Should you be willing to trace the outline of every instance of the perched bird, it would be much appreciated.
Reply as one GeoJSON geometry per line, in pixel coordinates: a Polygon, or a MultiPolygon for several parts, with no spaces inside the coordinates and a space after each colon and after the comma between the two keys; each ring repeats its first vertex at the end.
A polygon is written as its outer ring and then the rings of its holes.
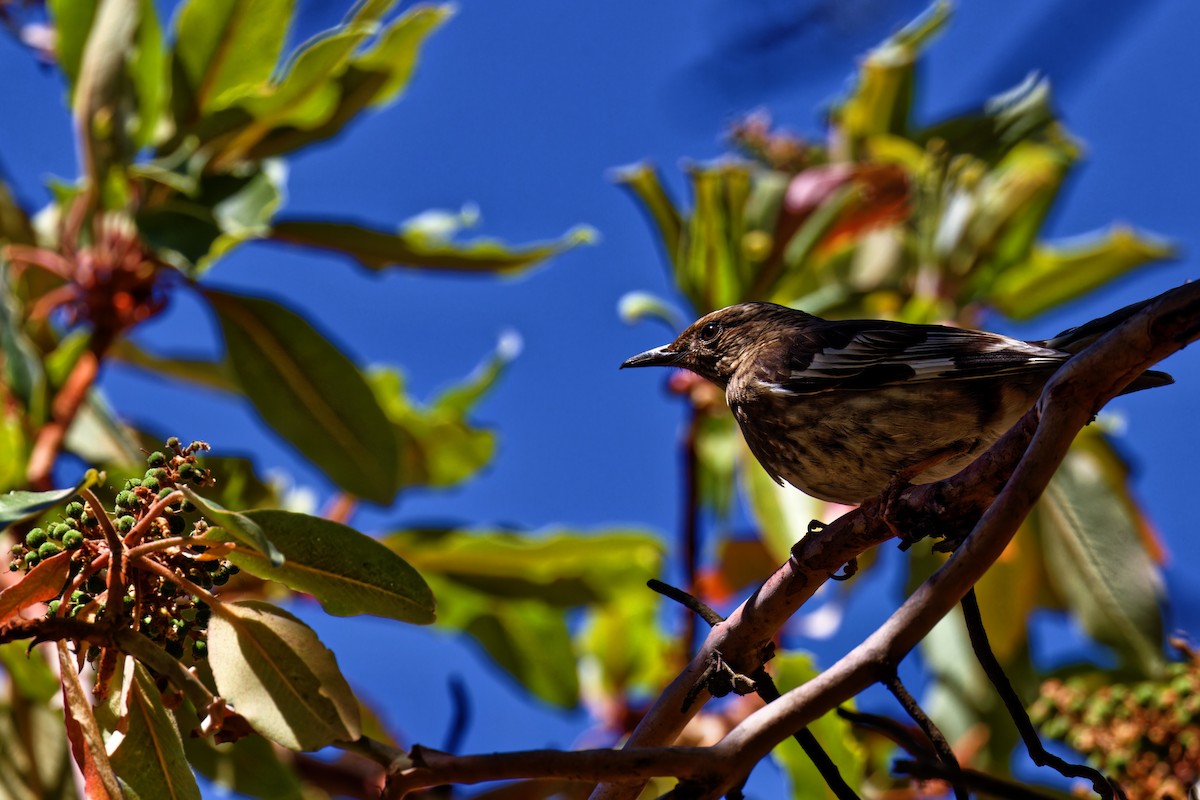
{"type": "MultiPolygon", "coordinates": [[[[1044,340],[1028,342],[982,331],[874,320],[828,321],[788,307],[758,302],[735,305],[708,314],[692,324],[671,343],[628,358],[620,367],[673,366],[690,370],[722,388],[751,452],[776,483],[785,481],[817,499],[846,504],[858,503],[903,483],[930,483],[956,474],[986,450],[1031,407],[1054,372],[1088,344],[1141,309],[1147,300],[1044,340]]],[[[1169,374],[1148,370],[1125,389],[1125,393],[1173,383],[1169,374]]]]}

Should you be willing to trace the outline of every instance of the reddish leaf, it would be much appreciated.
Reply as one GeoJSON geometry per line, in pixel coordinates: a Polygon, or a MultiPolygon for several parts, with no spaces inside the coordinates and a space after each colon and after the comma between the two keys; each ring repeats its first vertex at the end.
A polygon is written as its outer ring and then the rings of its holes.
{"type": "Polygon", "coordinates": [[[83,775],[85,784],[85,796],[93,800],[123,800],[124,796],[105,749],[102,733],[96,720],[87,694],[78,676],[72,656],[65,642],[59,641],[57,645],[63,695],[65,724],[74,757],[83,775]]]}
{"type": "Polygon", "coordinates": [[[24,609],[38,603],[52,599],[60,594],[67,580],[69,572],[70,552],[62,552],[40,563],[18,582],[0,592],[0,623],[4,622],[24,609]]]}

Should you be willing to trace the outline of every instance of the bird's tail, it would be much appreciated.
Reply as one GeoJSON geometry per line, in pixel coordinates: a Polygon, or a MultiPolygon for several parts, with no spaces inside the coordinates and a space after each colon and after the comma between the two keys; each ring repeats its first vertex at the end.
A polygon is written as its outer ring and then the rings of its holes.
{"type": "MultiPolygon", "coordinates": [[[[1121,324],[1149,305],[1160,299],[1156,296],[1127,306],[1076,327],[1070,328],[1038,344],[1065,352],[1078,353],[1085,349],[1100,337],[1121,324]]],[[[1166,372],[1149,370],[1130,383],[1121,393],[1124,394],[1174,383],[1173,377],[1166,372]]]]}

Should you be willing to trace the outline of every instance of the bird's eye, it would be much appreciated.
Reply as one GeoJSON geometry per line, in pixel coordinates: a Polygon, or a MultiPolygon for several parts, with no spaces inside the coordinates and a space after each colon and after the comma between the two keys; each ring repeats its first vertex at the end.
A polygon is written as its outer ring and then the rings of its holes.
{"type": "Polygon", "coordinates": [[[721,330],[720,324],[715,322],[709,322],[700,329],[699,336],[702,342],[710,342],[715,339],[721,330]]]}

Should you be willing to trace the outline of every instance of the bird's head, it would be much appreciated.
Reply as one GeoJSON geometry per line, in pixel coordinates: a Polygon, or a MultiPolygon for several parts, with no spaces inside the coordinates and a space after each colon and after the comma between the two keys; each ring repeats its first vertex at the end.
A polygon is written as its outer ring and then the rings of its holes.
{"type": "Polygon", "coordinates": [[[715,311],[694,322],[671,343],[643,352],[626,360],[620,367],[673,366],[689,370],[725,389],[746,353],[757,344],[776,338],[780,330],[794,327],[798,317],[808,317],[801,312],[778,305],[757,302],[739,304],[715,311]],[[781,326],[781,322],[792,323],[781,326]]]}

